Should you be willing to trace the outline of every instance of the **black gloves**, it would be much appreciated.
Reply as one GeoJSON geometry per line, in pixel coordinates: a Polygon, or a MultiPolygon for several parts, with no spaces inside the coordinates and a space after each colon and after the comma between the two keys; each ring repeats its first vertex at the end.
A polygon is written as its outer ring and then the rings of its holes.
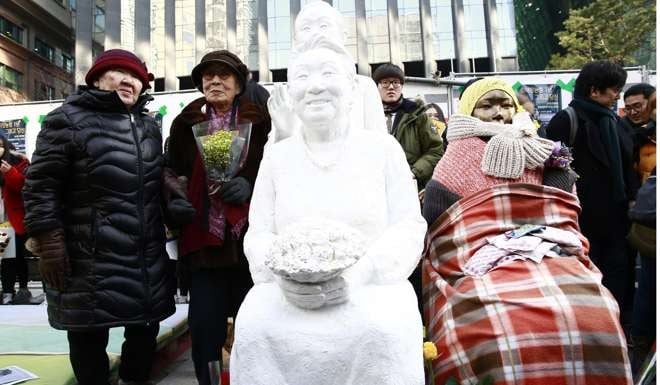
{"type": "Polygon", "coordinates": [[[229,204],[241,204],[247,202],[251,196],[252,188],[249,181],[243,177],[236,177],[223,184],[219,191],[222,201],[229,204]]]}
{"type": "Polygon", "coordinates": [[[187,178],[184,176],[177,176],[172,169],[165,167],[163,170],[163,176],[162,189],[163,197],[166,203],[168,221],[177,226],[185,225],[191,222],[196,214],[196,210],[187,199],[187,178]]]}
{"type": "Polygon", "coordinates": [[[186,200],[182,198],[173,198],[167,205],[167,209],[169,213],[169,216],[175,225],[184,225],[190,223],[194,219],[196,212],[195,208],[186,200]]]}
{"type": "Polygon", "coordinates": [[[68,255],[66,250],[65,237],[63,229],[54,229],[37,234],[30,238],[26,244],[26,246],[31,253],[40,257],[39,264],[39,271],[42,279],[48,286],[61,291],[65,286],[65,279],[70,273],[70,268],[68,255]]]}

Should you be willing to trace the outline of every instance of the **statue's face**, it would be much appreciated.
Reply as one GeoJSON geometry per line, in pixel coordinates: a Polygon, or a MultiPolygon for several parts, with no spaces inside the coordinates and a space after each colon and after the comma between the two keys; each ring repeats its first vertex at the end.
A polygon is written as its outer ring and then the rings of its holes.
{"type": "Polygon", "coordinates": [[[289,69],[289,91],[297,114],[303,123],[308,126],[313,126],[335,120],[348,110],[348,103],[351,96],[351,85],[350,78],[338,54],[328,49],[313,49],[299,56],[289,69]]]}
{"type": "Polygon", "coordinates": [[[343,42],[343,33],[341,25],[341,15],[333,8],[324,4],[320,4],[317,6],[308,6],[299,13],[295,21],[294,29],[296,42],[300,43],[304,42],[317,35],[320,35],[343,42]]]}
{"type": "Polygon", "coordinates": [[[506,92],[499,90],[492,90],[483,95],[477,102],[471,115],[485,122],[495,122],[507,124],[511,124],[513,116],[516,112],[516,108],[513,100],[506,92]]]}

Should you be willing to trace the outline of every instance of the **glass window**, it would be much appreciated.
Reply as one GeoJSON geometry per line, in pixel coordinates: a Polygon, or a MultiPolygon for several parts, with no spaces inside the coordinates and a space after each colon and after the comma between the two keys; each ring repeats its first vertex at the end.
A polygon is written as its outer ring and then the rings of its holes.
{"type": "Polygon", "coordinates": [[[357,49],[357,29],[355,13],[355,0],[334,0],[333,3],[335,8],[337,8],[344,18],[343,22],[343,26],[345,34],[345,46],[348,52],[352,55],[354,60],[356,61],[358,56],[357,49]]]}
{"type": "Polygon", "coordinates": [[[226,7],[225,0],[206,0],[206,51],[219,50],[227,48],[227,36],[226,7]]]}
{"type": "Polygon", "coordinates": [[[258,69],[258,44],[257,35],[258,31],[257,16],[257,0],[236,0],[237,29],[236,32],[236,55],[246,64],[249,69],[254,70],[258,69]]]}
{"type": "Polygon", "coordinates": [[[0,86],[9,88],[16,91],[21,91],[23,83],[23,75],[19,72],[5,65],[0,63],[0,86]]]}
{"type": "Polygon", "coordinates": [[[513,0],[497,0],[497,16],[499,39],[499,54],[504,57],[517,56],[516,32],[513,0]]]}
{"type": "Polygon", "coordinates": [[[23,29],[15,24],[0,16],[0,33],[4,36],[9,38],[15,41],[20,44],[23,44],[23,29]]]}
{"type": "Polygon", "coordinates": [[[55,99],[55,91],[54,87],[39,81],[35,80],[35,95],[34,100],[50,100],[55,99]]]}
{"type": "Polygon", "coordinates": [[[164,2],[152,2],[151,3],[151,60],[149,64],[149,68],[156,77],[164,76],[165,68],[165,43],[166,39],[165,32],[165,25],[164,2]]]}
{"type": "Polygon", "coordinates": [[[367,0],[365,4],[367,31],[368,59],[368,63],[390,62],[389,45],[389,31],[387,9],[387,0],[367,0]]]}
{"type": "Polygon", "coordinates": [[[105,11],[102,7],[96,6],[94,12],[94,33],[103,33],[105,30],[105,11]]]}
{"type": "Polygon", "coordinates": [[[449,59],[455,58],[454,45],[453,20],[452,15],[451,0],[430,0],[432,19],[433,43],[433,51],[436,59],[444,60],[449,59]]]}
{"type": "Polygon", "coordinates": [[[73,73],[74,69],[74,61],[73,57],[63,53],[62,56],[62,67],[65,71],[69,73],[73,73]]]}
{"type": "Polygon", "coordinates": [[[280,69],[287,68],[291,43],[291,29],[289,0],[273,0],[267,2],[268,28],[268,60],[270,69],[280,69]]]}
{"type": "Polygon", "coordinates": [[[176,74],[186,76],[190,74],[195,64],[195,43],[194,39],[195,33],[195,0],[183,0],[175,2],[175,21],[176,27],[175,31],[176,51],[176,74]]]}
{"type": "Polygon", "coordinates": [[[35,38],[35,46],[34,51],[39,55],[51,62],[54,62],[54,55],[55,51],[53,47],[44,42],[38,38],[35,38]]]}
{"type": "Polygon", "coordinates": [[[405,62],[423,60],[422,53],[421,30],[419,0],[399,0],[398,4],[399,24],[400,40],[401,60],[405,62]]]}
{"type": "Polygon", "coordinates": [[[488,57],[487,49],[485,25],[484,7],[483,0],[464,0],[464,19],[465,27],[464,34],[466,49],[466,56],[471,59],[475,58],[488,57]]]}
{"type": "Polygon", "coordinates": [[[135,12],[135,0],[122,0],[121,2],[121,47],[126,50],[133,51],[135,50],[135,20],[134,16],[135,12]]]}

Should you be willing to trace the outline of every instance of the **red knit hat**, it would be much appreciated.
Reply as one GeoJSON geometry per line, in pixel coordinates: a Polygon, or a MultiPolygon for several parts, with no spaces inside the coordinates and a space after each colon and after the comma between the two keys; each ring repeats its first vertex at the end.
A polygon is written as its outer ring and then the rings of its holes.
{"type": "Polygon", "coordinates": [[[142,83],[142,92],[146,91],[150,86],[149,81],[155,80],[153,74],[149,73],[145,63],[139,59],[136,55],[128,51],[120,49],[110,49],[100,54],[96,59],[94,63],[87,73],[85,79],[87,86],[94,87],[93,83],[107,71],[118,68],[124,69],[133,73],[142,83]]]}

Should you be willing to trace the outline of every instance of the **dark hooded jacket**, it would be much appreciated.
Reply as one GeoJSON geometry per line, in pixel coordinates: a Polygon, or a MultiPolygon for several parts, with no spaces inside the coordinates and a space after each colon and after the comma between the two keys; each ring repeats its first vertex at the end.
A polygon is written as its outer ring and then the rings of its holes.
{"type": "Polygon", "coordinates": [[[154,119],[145,113],[144,105],[153,98],[143,94],[129,112],[116,93],[81,86],[64,104],[47,115],[39,134],[24,189],[26,231],[31,235],[59,228],[64,229],[71,270],[62,292],[46,286],[50,324],[56,329],[77,330],[93,327],[108,327],[159,322],[174,312],[174,283],[165,249],[165,232],[161,214],[162,140],[161,132],[154,119]]]}
{"type": "MultiPolygon", "coordinates": [[[[190,182],[188,193],[191,201],[196,210],[196,216],[192,223],[185,226],[181,229],[183,237],[188,233],[208,233],[208,215],[209,199],[205,191],[202,195],[200,203],[193,195],[193,169],[198,152],[191,126],[208,120],[205,112],[206,100],[203,96],[188,104],[174,120],[171,127],[167,155],[167,162],[177,175],[187,177],[190,182]]],[[[270,117],[267,110],[243,96],[239,98],[238,109],[239,124],[250,123],[252,125],[246,162],[242,169],[238,172],[237,176],[245,178],[253,189],[271,125],[270,117]]],[[[222,268],[232,266],[247,267],[248,263],[243,251],[243,241],[247,228],[244,228],[237,240],[227,234],[221,246],[215,246],[205,245],[201,239],[195,250],[189,253],[181,249],[181,238],[179,244],[181,260],[188,262],[193,270],[222,268]]]]}

